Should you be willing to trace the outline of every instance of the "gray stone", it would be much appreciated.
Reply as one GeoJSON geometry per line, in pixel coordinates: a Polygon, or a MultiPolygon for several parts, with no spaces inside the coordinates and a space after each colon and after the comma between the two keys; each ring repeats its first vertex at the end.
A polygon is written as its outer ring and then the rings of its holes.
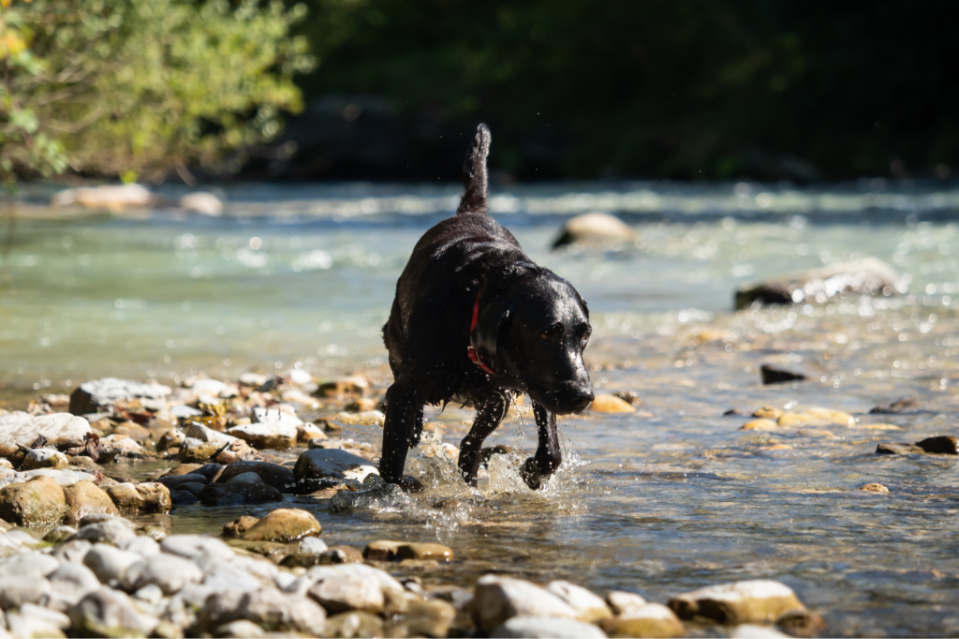
{"type": "Polygon", "coordinates": [[[487,575],[480,578],[474,586],[474,595],[470,608],[474,622],[482,632],[489,633],[509,619],[516,616],[553,617],[576,619],[578,613],[564,601],[540,587],[528,581],[496,575],[487,575]]]}
{"type": "Polygon", "coordinates": [[[62,563],[66,562],[82,564],[86,554],[93,546],[93,542],[86,540],[73,538],[60,544],[52,551],[51,555],[62,563]]]}
{"type": "Polygon", "coordinates": [[[251,472],[256,473],[264,483],[280,490],[286,489],[296,481],[292,469],[278,464],[259,461],[236,461],[224,467],[216,477],[216,482],[226,482],[236,475],[251,472]]]}
{"type": "Polygon", "coordinates": [[[361,483],[370,475],[378,475],[378,470],[369,460],[342,450],[332,449],[311,449],[302,453],[297,460],[294,469],[294,474],[297,481],[322,480],[337,482],[347,481],[361,483]]]}
{"type": "Polygon", "coordinates": [[[164,485],[172,491],[187,483],[197,483],[204,485],[208,483],[208,479],[204,476],[197,473],[187,473],[189,474],[166,476],[162,476],[156,479],[156,481],[164,485]]]}
{"type": "Polygon", "coordinates": [[[228,483],[237,485],[242,484],[248,485],[257,484],[263,484],[262,479],[255,472],[246,472],[234,476],[224,483],[228,483]]]}
{"type": "Polygon", "coordinates": [[[323,606],[328,613],[333,614],[354,610],[376,614],[381,613],[386,605],[386,598],[380,583],[374,578],[355,575],[330,575],[316,581],[308,590],[308,595],[323,606]]]}
{"type": "Polygon", "coordinates": [[[597,627],[588,623],[564,618],[522,615],[511,617],[492,631],[488,636],[496,638],[523,638],[546,639],[552,638],[587,639],[597,638],[604,639],[607,635],[597,627]]]}
{"type": "Polygon", "coordinates": [[[157,553],[130,565],[123,574],[122,581],[124,588],[127,592],[133,592],[150,585],[157,585],[166,596],[174,594],[188,584],[201,582],[203,574],[198,566],[191,561],[178,556],[165,553],[157,553]]]}
{"type": "Polygon", "coordinates": [[[20,468],[24,471],[32,470],[41,468],[60,469],[68,467],[70,463],[65,454],[54,448],[43,448],[29,449],[24,456],[20,468]]]}
{"type": "Polygon", "coordinates": [[[97,543],[86,554],[82,564],[91,569],[101,583],[106,584],[114,582],[120,582],[129,567],[142,560],[138,554],[120,549],[104,543],[97,543]]]}
{"type": "Polygon", "coordinates": [[[64,563],[48,576],[53,591],[79,598],[91,591],[100,587],[100,582],[92,570],[83,564],[75,563],[64,563]]]}
{"type": "Polygon", "coordinates": [[[151,557],[161,552],[159,543],[150,537],[143,535],[139,535],[134,538],[122,541],[118,546],[120,549],[134,553],[143,558],[151,557]]]}
{"type": "Polygon", "coordinates": [[[162,552],[189,559],[194,562],[202,568],[207,565],[214,565],[218,562],[231,560],[236,553],[225,543],[218,539],[197,534],[181,534],[169,536],[160,543],[162,552]]]}
{"type": "Polygon", "coordinates": [[[139,614],[130,597],[123,592],[102,587],[83,597],[69,613],[72,631],[81,636],[108,637],[148,637],[158,625],[158,621],[139,614]]]}
{"type": "Polygon", "coordinates": [[[38,416],[19,411],[0,415],[0,456],[7,456],[17,451],[19,445],[30,447],[39,437],[43,436],[51,447],[64,448],[84,445],[87,435],[93,432],[87,420],[69,413],[55,413],[38,416]]]}
{"type": "Polygon", "coordinates": [[[20,574],[0,571],[0,609],[5,610],[15,609],[26,603],[38,603],[52,589],[49,580],[36,574],[20,574]]]}
{"type": "Polygon", "coordinates": [[[255,591],[244,592],[232,590],[214,593],[206,601],[200,613],[198,624],[202,631],[209,632],[226,624],[240,620],[248,620],[276,631],[294,631],[316,636],[322,635],[325,626],[326,614],[323,608],[308,598],[301,595],[285,595],[275,588],[262,588],[255,591]]]}
{"type": "Polygon", "coordinates": [[[51,555],[38,551],[32,551],[3,558],[0,562],[0,570],[8,576],[15,578],[22,576],[47,576],[60,566],[60,561],[51,555]]]}
{"type": "Polygon", "coordinates": [[[96,477],[91,473],[66,469],[55,469],[41,468],[28,471],[13,473],[0,477],[0,488],[13,484],[23,483],[39,477],[47,477],[54,480],[60,486],[69,486],[82,481],[93,481],[96,477]]]}
{"type": "Polygon", "coordinates": [[[98,515],[96,516],[88,516],[81,520],[81,527],[71,540],[87,540],[94,543],[109,543],[117,546],[124,541],[137,537],[132,523],[121,517],[106,515],[98,515]]]}
{"type": "Polygon", "coordinates": [[[241,569],[237,566],[228,564],[220,566],[213,566],[204,574],[202,584],[217,591],[233,590],[246,591],[256,590],[271,585],[259,577],[241,569]]]}
{"type": "Polygon", "coordinates": [[[11,635],[15,637],[41,637],[48,638],[65,637],[64,631],[69,627],[69,618],[64,614],[31,604],[24,604],[18,612],[12,612],[7,615],[7,622],[11,635]]]}
{"type": "Polygon", "coordinates": [[[738,311],[755,303],[765,304],[823,303],[842,295],[888,296],[907,293],[908,287],[906,282],[891,266],[875,258],[866,259],[832,265],[783,276],[737,289],[735,296],[735,307],[738,311]]]}
{"type": "Polygon", "coordinates": [[[589,623],[593,623],[612,616],[612,612],[604,600],[587,589],[567,581],[557,580],[547,584],[546,590],[561,599],[576,611],[579,620],[589,623]]]}
{"type": "Polygon", "coordinates": [[[111,412],[116,402],[136,400],[163,400],[172,393],[169,387],[154,383],[144,383],[114,378],[102,378],[102,379],[84,382],[74,390],[70,397],[70,403],[69,412],[75,415],[83,415],[102,411],[111,412]]]}

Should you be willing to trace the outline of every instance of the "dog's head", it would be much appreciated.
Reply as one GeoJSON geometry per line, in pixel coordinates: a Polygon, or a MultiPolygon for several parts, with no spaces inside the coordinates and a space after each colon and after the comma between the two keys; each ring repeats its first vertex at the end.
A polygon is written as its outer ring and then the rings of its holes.
{"type": "Polygon", "coordinates": [[[484,293],[478,322],[472,336],[473,343],[482,358],[493,363],[498,379],[507,385],[527,393],[549,411],[560,414],[581,412],[594,400],[588,373],[583,362],[583,352],[591,332],[588,310],[585,302],[572,285],[544,268],[521,269],[516,276],[495,283],[484,293]]]}

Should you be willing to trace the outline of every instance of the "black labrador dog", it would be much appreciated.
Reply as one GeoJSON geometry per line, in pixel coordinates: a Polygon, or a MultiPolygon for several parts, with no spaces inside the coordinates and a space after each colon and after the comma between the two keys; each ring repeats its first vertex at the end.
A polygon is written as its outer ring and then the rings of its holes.
{"type": "Polygon", "coordinates": [[[455,215],[440,222],[422,235],[398,281],[390,316],[382,331],[395,381],[388,390],[380,472],[383,479],[411,491],[422,488],[414,478],[402,475],[408,450],[420,443],[424,405],[456,401],[471,402],[479,411],[469,433],[462,441],[458,465],[467,484],[475,485],[482,443],[501,423],[516,392],[530,395],[538,430],[538,445],[535,455],[525,461],[520,474],[532,489],[539,488],[562,462],[554,415],[581,412],[595,399],[582,355],[591,331],[586,303],[570,283],[528,259],[514,236],[487,214],[487,159],[491,138],[489,129],[481,123],[464,167],[466,189],[455,215]]]}

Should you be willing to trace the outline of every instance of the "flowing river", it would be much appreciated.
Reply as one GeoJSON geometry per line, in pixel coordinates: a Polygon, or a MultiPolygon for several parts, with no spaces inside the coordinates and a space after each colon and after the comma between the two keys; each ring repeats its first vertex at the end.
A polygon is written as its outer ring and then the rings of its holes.
{"type": "MultiPolygon", "coordinates": [[[[436,480],[427,494],[335,514],[303,495],[288,500],[317,513],[333,543],[361,544],[374,539],[426,537],[454,547],[458,561],[440,568],[435,578],[465,582],[493,569],[541,581],[562,577],[595,590],[632,589],[655,601],[710,584],[752,578],[780,579],[826,620],[826,635],[959,635],[959,474],[955,455],[876,455],[876,445],[959,433],[959,189],[948,185],[893,186],[869,179],[855,184],[813,188],[752,184],[573,184],[493,189],[492,214],[514,232],[532,258],[574,283],[591,307],[594,336],[586,357],[597,392],[635,392],[636,413],[571,415],[560,420],[565,463],[545,491],[531,493],[518,478],[519,457],[498,456],[475,493],[462,487],[451,464],[425,448],[407,463],[415,475],[436,480]],[[907,278],[907,296],[732,311],[735,287],[770,276],[869,256],[886,261],[907,278]],[[621,250],[549,250],[565,218],[596,209],[617,214],[637,230],[637,243],[621,250]],[[739,430],[763,406],[797,413],[821,407],[854,415],[854,425],[812,423],[769,430],[739,430]],[[766,363],[785,364],[810,374],[806,382],[762,385],[759,367],[766,363]],[[871,415],[871,408],[911,395],[907,411],[871,415]],[[888,494],[859,490],[870,482],[885,486],[888,494]]],[[[173,384],[194,374],[231,379],[242,372],[304,369],[319,380],[364,371],[382,394],[390,379],[379,331],[388,314],[395,282],[418,236],[456,207],[458,186],[348,185],[242,185],[226,189],[227,214],[213,219],[158,210],[134,217],[33,215],[20,217],[8,261],[11,283],[0,291],[0,407],[21,408],[39,392],[64,392],[89,379],[111,376],[173,384]]],[[[244,509],[216,509],[185,506],[172,516],[175,532],[215,532],[244,509]]],[[[536,445],[532,416],[511,417],[490,440],[526,452],[536,445]]],[[[447,425],[454,445],[473,411],[452,406],[427,418],[447,425]]],[[[345,435],[378,444],[377,428],[357,428],[345,435]]]]}

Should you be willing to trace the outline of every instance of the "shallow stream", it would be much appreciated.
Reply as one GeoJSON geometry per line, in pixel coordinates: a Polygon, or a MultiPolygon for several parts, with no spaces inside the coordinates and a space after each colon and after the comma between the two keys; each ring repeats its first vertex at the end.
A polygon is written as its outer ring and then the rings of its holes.
{"type": "MultiPolygon", "coordinates": [[[[565,578],[598,591],[632,589],[655,601],[713,583],[763,577],[782,580],[827,621],[827,635],[959,635],[959,457],[942,455],[878,456],[876,445],[959,433],[959,189],[927,186],[910,188],[868,181],[824,190],[756,185],[566,185],[498,190],[492,213],[515,233],[532,257],[573,282],[590,304],[595,335],[586,356],[600,392],[633,391],[639,398],[636,413],[563,417],[564,466],[544,492],[532,493],[517,478],[519,458],[498,457],[475,494],[458,484],[451,464],[425,449],[408,466],[423,478],[442,478],[426,494],[334,515],[306,496],[288,500],[319,513],[328,542],[358,545],[385,538],[435,539],[454,548],[457,560],[425,578],[465,583],[493,568],[537,580],[565,578]],[[867,256],[879,257],[907,276],[911,293],[904,297],[731,311],[735,286],[769,276],[867,256]],[[594,210],[618,213],[640,234],[636,246],[617,251],[550,251],[548,247],[566,216],[594,210]],[[816,406],[851,413],[856,425],[809,424],[772,431],[740,430],[764,406],[799,412],[816,406]],[[801,369],[812,378],[807,382],[762,386],[759,368],[770,361],[801,369]],[[916,401],[905,413],[869,414],[871,407],[912,395],[916,401]],[[888,495],[858,490],[870,482],[884,485],[888,495]]],[[[390,380],[379,331],[387,316],[395,281],[418,235],[456,206],[457,187],[359,185],[278,187],[253,185],[227,190],[228,214],[221,218],[186,217],[160,210],[135,218],[20,218],[10,259],[12,284],[0,293],[0,405],[20,408],[37,392],[67,392],[79,382],[107,375],[172,383],[191,374],[232,377],[243,371],[305,369],[321,379],[356,371],[369,373],[381,393],[390,380]]],[[[214,531],[245,510],[185,507],[172,516],[175,532],[214,531]]],[[[532,417],[512,417],[490,441],[529,452],[536,443],[532,417]]],[[[450,406],[428,418],[445,425],[445,442],[456,444],[473,412],[450,406]]],[[[361,427],[345,436],[378,443],[379,432],[361,427]]]]}

